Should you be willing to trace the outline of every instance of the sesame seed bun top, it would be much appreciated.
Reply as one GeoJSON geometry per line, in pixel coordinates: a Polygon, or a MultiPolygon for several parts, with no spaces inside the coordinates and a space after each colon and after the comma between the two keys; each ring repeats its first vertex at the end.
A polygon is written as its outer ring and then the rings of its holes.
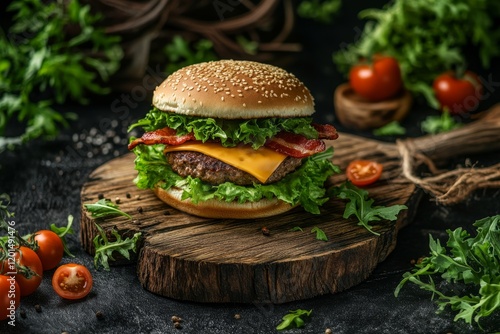
{"type": "Polygon", "coordinates": [[[153,105],[163,111],[195,116],[231,119],[239,119],[273,117],[303,117],[312,115],[314,111],[314,101],[309,91],[300,80],[290,73],[280,68],[271,65],[248,61],[221,60],[196,64],[185,67],[171,74],[160,86],[156,87],[153,96],[153,105]]]}

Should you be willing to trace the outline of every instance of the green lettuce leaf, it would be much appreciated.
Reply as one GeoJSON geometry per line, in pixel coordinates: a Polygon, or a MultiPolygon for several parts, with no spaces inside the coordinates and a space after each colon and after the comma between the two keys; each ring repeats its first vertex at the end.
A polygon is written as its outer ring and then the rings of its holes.
{"type": "Polygon", "coordinates": [[[169,127],[176,130],[178,135],[182,135],[193,132],[197,140],[205,142],[209,140],[215,140],[220,141],[223,146],[228,147],[236,146],[241,143],[246,144],[251,144],[254,149],[263,146],[266,140],[274,136],[282,130],[303,135],[310,139],[314,139],[318,137],[318,133],[311,124],[312,118],[308,117],[290,118],[265,118],[246,120],[232,120],[218,119],[184,115],[160,111],[156,107],[148,112],[144,118],[139,120],[129,127],[129,131],[137,127],[141,127],[147,132],[166,127],[169,127]]]}
{"type": "Polygon", "coordinates": [[[136,156],[135,163],[138,174],[134,181],[140,189],[154,188],[160,181],[160,186],[165,189],[175,186],[184,190],[182,198],[189,199],[195,203],[212,199],[216,199],[229,202],[234,201],[241,203],[258,201],[264,198],[277,198],[292,205],[301,204],[306,211],[316,214],[320,214],[319,207],[329,199],[324,186],[326,180],[335,173],[340,173],[340,168],[332,163],[333,151],[331,147],[325,151],[304,159],[302,165],[294,172],[289,174],[278,182],[271,184],[255,184],[251,186],[241,186],[228,182],[215,186],[206,183],[197,178],[188,177],[183,178],[173,171],[167,162],[163,153],[164,145],[159,144],[155,145],[139,145],[133,149],[136,156]]]}

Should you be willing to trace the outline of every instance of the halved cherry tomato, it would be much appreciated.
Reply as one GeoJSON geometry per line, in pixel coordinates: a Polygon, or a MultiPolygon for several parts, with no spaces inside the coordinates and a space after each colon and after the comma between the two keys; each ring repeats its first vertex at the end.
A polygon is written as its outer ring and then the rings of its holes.
{"type": "Polygon", "coordinates": [[[60,262],[64,254],[64,247],[62,242],[60,238],[57,234],[52,231],[48,230],[41,230],[36,232],[33,239],[37,242],[38,246],[36,252],[39,257],[41,261],[43,266],[43,270],[49,270],[55,268],[60,262]]]}
{"type": "Polygon", "coordinates": [[[356,186],[365,186],[373,183],[379,179],[381,175],[383,168],[382,164],[374,161],[366,160],[353,160],[348,166],[346,171],[346,175],[349,180],[356,186]]]}
{"type": "Polygon", "coordinates": [[[0,275],[0,321],[8,318],[15,319],[15,311],[19,305],[21,296],[20,292],[21,292],[18,284],[13,276],[0,275]]]}
{"type": "Polygon", "coordinates": [[[52,286],[56,293],[62,298],[75,300],[76,299],[80,299],[88,295],[92,288],[93,281],[92,275],[86,267],[83,265],[72,263],[62,265],[56,269],[52,279],[52,286]]]}
{"type": "Polygon", "coordinates": [[[361,63],[352,67],[349,74],[349,82],[353,90],[359,95],[371,101],[375,102],[389,99],[397,95],[403,89],[403,83],[400,68],[397,60],[393,57],[378,55],[373,56],[373,63],[361,63]]]}
{"type": "Polygon", "coordinates": [[[458,76],[455,72],[450,71],[437,76],[433,83],[433,89],[442,109],[447,108],[451,114],[460,114],[470,112],[477,108],[483,93],[482,85],[480,79],[474,72],[466,71],[462,76],[458,76]]]}
{"type": "Polygon", "coordinates": [[[12,264],[8,263],[8,259],[4,261],[1,274],[5,274],[9,272],[16,272],[15,277],[20,289],[20,296],[26,296],[32,294],[38,287],[42,281],[43,269],[41,261],[37,254],[31,249],[25,246],[21,246],[15,249],[13,256],[17,266],[17,268],[13,268],[12,264]]]}

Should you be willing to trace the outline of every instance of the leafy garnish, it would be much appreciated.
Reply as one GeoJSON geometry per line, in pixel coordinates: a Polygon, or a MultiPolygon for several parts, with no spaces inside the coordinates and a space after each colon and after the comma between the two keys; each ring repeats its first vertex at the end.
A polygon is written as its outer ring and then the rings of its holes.
{"type": "Polygon", "coordinates": [[[311,229],[311,233],[316,233],[316,239],[319,240],[324,241],[328,241],[328,237],[327,237],[325,232],[320,228],[316,226],[311,229]]]}
{"type": "Polygon", "coordinates": [[[432,299],[436,298],[439,313],[449,306],[454,311],[458,312],[453,321],[462,320],[469,324],[473,322],[479,325],[481,318],[487,317],[500,310],[500,215],[478,219],[474,224],[477,230],[474,237],[461,227],[454,230],[447,230],[448,240],[445,247],[441,245],[440,241],[429,236],[429,242],[430,254],[417,263],[411,272],[406,272],[394,292],[397,298],[402,287],[408,282],[414,283],[424,290],[432,292],[432,299]],[[440,283],[441,280],[446,281],[447,285],[440,283]]]}
{"type": "Polygon", "coordinates": [[[461,127],[461,124],[455,121],[454,119],[447,110],[444,110],[440,116],[428,116],[421,124],[421,128],[423,132],[431,134],[435,134],[452,130],[461,127]]]}
{"type": "Polygon", "coordinates": [[[86,208],[91,214],[92,218],[101,218],[120,215],[130,218],[132,217],[130,215],[120,210],[118,205],[115,204],[108,199],[103,198],[99,200],[93,204],[83,204],[86,208]]]}
{"type": "Polygon", "coordinates": [[[72,113],[62,114],[52,106],[56,103],[61,104],[69,99],[82,103],[88,102],[87,93],[101,94],[109,92],[108,88],[102,86],[100,82],[108,80],[110,76],[118,70],[123,53],[119,43],[119,37],[105,33],[104,29],[97,27],[102,17],[91,12],[91,7],[76,0],[70,1],[14,0],[7,8],[13,20],[7,32],[0,30],[0,152],[36,138],[49,138],[55,136],[61,127],[68,125],[68,119],[74,119],[76,115],[72,113]],[[5,137],[5,131],[11,122],[18,122],[24,126],[22,133],[14,137],[5,137]]]}
{"type": "Polygon", "coordinates": [[[296,309],[298,310],[289,311],[289,313],[282,317],[282,322],[275,328],[278,330],[282,330],[292,328],[294,327],[299,328],[303,327],[305,324],[303,317],[308,317],[312,314],[312,309],[310,310],[296,309]]]}
{"type": "Polygon", "coordinates": [[[72,215],[68,215],[68,221],[67,225],[62,227],[57,227],[53,222],[50,226],[50,229],[59,236],[63,244],[64,250],[64,252],[68,255],[72,257],[74,257],[74,256],[69,250],[67,246],[66,240],[65,238],[66,234],[73,234],[74,232],[75,231],[71,228],[73,221],[73,217],[72,215]]]}
{"type": "Polygon", "coordinates": [[[304,18],[308,18],[321,23],[331,23],[334,17],[339,11],[342,4],[342,0],[302,0],[299,5],[297,9],[298,15],[304,18]]]}
{"type": "Polygon", "coordinates": [[[215,60],[217,59],[213,49],[213,43],[207,39],[199,39],[192,47],[181,35],[175,35],[170,43],[165,46],[164,49],[165,54],[168,58],[167,73],[170,74],[181,68],[192,64],[215,60]]]}
{"type": "Polygon", "coordinates": [[[347,181],[338,187],[332,187],[331,192],[340,199],[345,199],[350,200],[346,205],[343,217],[346,219],[353,215],[358,219],[358,225],[362,226],[375,235],[379,235],[380,234],[374,231],[369,223],[372,221],[378,221],[383,220],[394,221],[401,210],[408,208],[404,205],[393,205],[388,207],[380,206],[373,206],[374,200],[368,197],[369,194],[367,190],[356,187],[351,182],[347,181]]]}
{"type": "Polygon", "coordinates": [[[297,226],[294,227],[288,230],[292,232],[303,231],[303,229],[301,227],[297,226]]]}
{"type": "Polygon", "coordinates": [[[393,121],[381,127],[374,130],[373,129],[373,134],[377,136],[391,136],[404,135],[406,134],[406,130],[403,126],[402,127],[398,121],[393,121]]]}
{"type": "Polygon", "coordinates": [[[94,237],[93,242],[95,248],[94,263],[95,268],[98,269],[100,265],[106,270],[110,270],[109,264],[109,260],[116,261],[112,254],[116,251],[117,252],[127,259],[130,259],[130,251],[136,252],[137,248],[137,244],[141,236],[141,232],[137,232],[130,238],[123,239],[119,232],[113,228],[111,231],[112,236],[117,240],[110,242],[105,232],[98,224],[94,224],[98,230],[99,234],[94,237]]]}

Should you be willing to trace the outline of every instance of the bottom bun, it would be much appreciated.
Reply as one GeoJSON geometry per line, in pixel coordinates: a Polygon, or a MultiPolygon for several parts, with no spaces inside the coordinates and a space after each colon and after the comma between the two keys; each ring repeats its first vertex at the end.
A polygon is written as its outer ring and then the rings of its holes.
{"type": "Polygon", "coordinates": [[[257,202],[248,202],[244,203],[220,201],[212,199],[195,204],[189,199],[181,200],[183,189],[173,187],[167,190],[156,186],[153,190],[159,199],[171,206],[181,211],[197,216],[209,218],[226,218],[245,219],[260,218],[278,215],[287,211],[291,210],[294,206],[277,199],[267,200],[269,199],[263,199],[257,202]]]}

